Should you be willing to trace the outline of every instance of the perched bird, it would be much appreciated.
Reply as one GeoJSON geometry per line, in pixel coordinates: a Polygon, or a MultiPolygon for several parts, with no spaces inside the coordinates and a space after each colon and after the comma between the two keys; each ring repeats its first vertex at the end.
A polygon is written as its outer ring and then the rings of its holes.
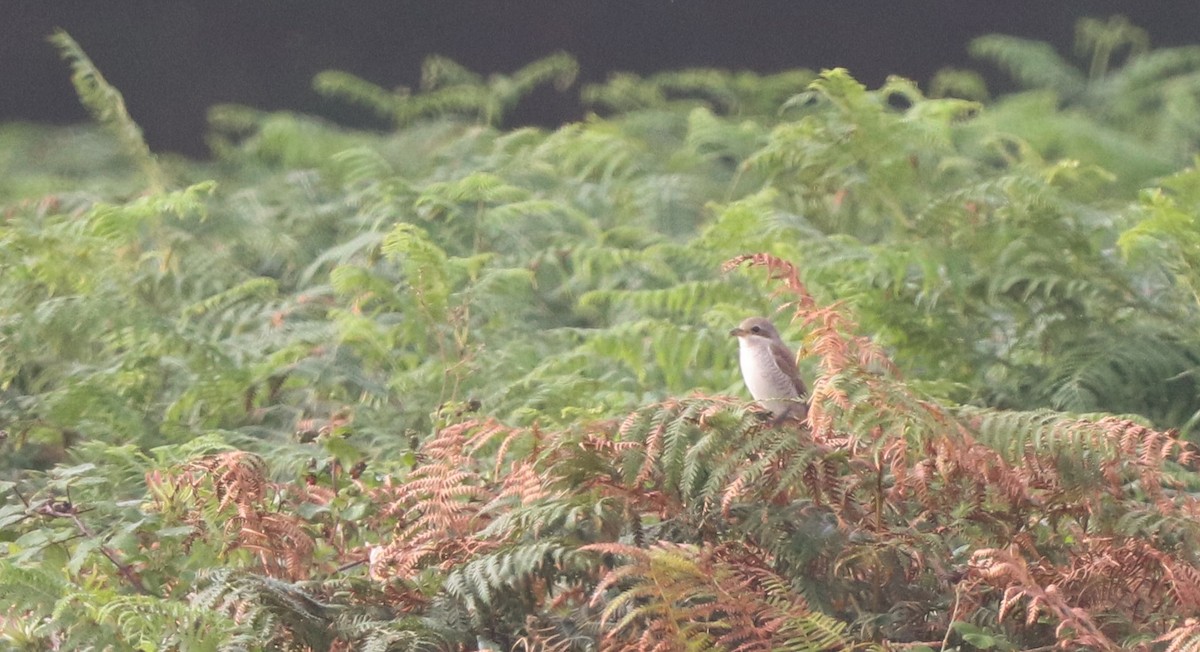
{"type": "Polygon", "coordinates": [[[730,335],[739,338],[739,361],[744,381],[752,396],[765,408],[771,412],[776,423],[788,418],[803,419],[807,414],[807,388],[799,376],[794,354],[782,340],[772,323],[764,317],[751,317],[746,319],[736,328],[730,331],[730,335]]]}

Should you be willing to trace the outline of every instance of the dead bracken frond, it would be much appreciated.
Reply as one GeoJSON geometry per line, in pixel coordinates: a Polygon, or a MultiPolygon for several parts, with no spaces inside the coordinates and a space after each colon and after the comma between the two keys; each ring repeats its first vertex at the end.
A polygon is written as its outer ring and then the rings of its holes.
{"type": "Polygon", "coordinates": [[[316,545],[302,520],[291,514],[275,511],[271,507],[272,493],[279,489],[267,479],[267,464],[261,456],[238,451],[199,458],[182,466],[172,473],[153,472],[147,476],[147,485],[159,511],[170,513],[195,528],[194,538],[220,531],[225,555],[240,550],[250,550],[260,562],[262,572],[269,576],[296,580],[308,577],[312,570],[313,555],[316,545]]]}
{"type": "Polygon", "coordinates": [[[998,620],[1003,621],[1007,613],[1020,603],[1024,602],[1024,622],[1027,627],[1037,623],[1042,615],[1046,614],[1058,622],[1056,634],[1059,638],[1087,648],[1116,652],[1122,648],[1105,635],[1087,611],[1071,604],[1056,584],[1042,585],[1033,577],[1031,567],[1017,548],[1013,546],[1006,550],[994,549],[980,549],[973,553],[968,581],[986,582],[1004,589],[998,612],[998,620]]]}
{"type": "Polygon", "coordinates": [[[790,589],[788,582],[765,566],[769,558],[764,552],[732,544],[715,547],[661,543],[647,549],[611,544],[593,544],[581,550],[624,558],[627,562],[606,573],[594,588],[592,605],[602,605],[601,623],[607,627],[599,649],[611,650],[644,649],[678,650],[700,646],[731,650],[803,649],[808,650],[850,650],[856,647],[845,634],[846,625],[812,610],[803,598],[790,589]]]}

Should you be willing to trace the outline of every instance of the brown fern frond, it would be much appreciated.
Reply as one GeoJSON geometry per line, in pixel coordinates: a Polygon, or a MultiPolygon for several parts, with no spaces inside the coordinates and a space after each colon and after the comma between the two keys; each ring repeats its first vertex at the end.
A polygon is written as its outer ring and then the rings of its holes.
{"type": "Polygon", "coordinates": [[[1071,605],[1056,584],[1043,585],[1033,578],[1034,571],[1017,549],[993,549],[985,548],[973,552],[970,565],[970,574],[966,580],[970,591],[985,585],[1003,589],[1004,593],[1000,608],[1001,619],[1021,601],[1026,601],[1025,623],[1030,626],[1044,614],[1057,620],[1056,636],[1060,643],[1068,643],[1093,649],[1116,652],[1122,648],[1104,634],[1087,610],[1071,605]]]}
{"type": "Polygon", "coordinates": [[[567,652],[573,649],[573,643],[570,637],[566,636],[555,625],[540,622],[535,617],[531,616],[526,619],[524,630],[525,634],[518,638],[512,647],[514,651],[519,650],[523,652],[567,652]]]}
{"type": "Polygon", "coordinates": [[[746,263],[756,266],[766,267],[769,279],[782,281],[785,290],[796,295],[799,309],[814,309],[817,303],[800,280],[799,275],[794,265],[787,261],[767,253],[757,253],[755,254],[741,255],[725,261],[721,264],[721,270],[726,273],[746,263]]]}
{"type": "Polygon", "coordinates": [[[644,439],[644,461],[635,479],[635,484],[641,484],[647,482],[655,472],[663,449],[663,438],[666,432],[668,419],[672,412],[664,409],[658,412],[653,419],[653,427],[644,439]]]}
{"type": "Polygon", "coordinates": [[[1182,624],[1174,628],[1155,639],[1156,643],[1167,643],[1168,645],[1164,652],[1200,652],[1200,618],[1192,618],[1185,619],[1182,624]]]}
{"type": "Polygon", "coordinates": [[[298,420],[294,427],[295,436],[302,443],[310,442],[320,437],[325,437],[338,430],[347,427],[352,421],[352,413],[349,408],[340,408],[335,410],[327,417],[311,417],[298,420]]]}
{"type": "Polygon", "coordinates": [[[147,483],[163,510],[180,510],[179,518],[197,529],[197,533],[218,531],[224,534],[223,550],[226,554],[240,549],[254,552],[265,575],[292,580],[306,579],[311,574],[315,542],[298,517],[272,509],[270,492],[286,494],[267,479],[267,464],[261,456],[241,451],[231,451],[192,460],[171,473],[156,472],[147,475],[147,483]]]}
{"type": "Polygon", "coordinates": [[[397,520],[393,537],[388,543],[370,548],[370,573],[374,578],[411,577],[424,568],[435,567],[445,571],[458,566],[479,555],[497,548],[501,542],[478,536],[491,520],[491,514],[516,505],[531,504],[562,493],[552,486],[553,477],[544,474],[535,460],[505,460],[506,452],[518,438],[533,431],[510,428],[490,419],[455,424],[442,429],[421,447],[419,454],[424,461],[401,482],[387,481],[372,492],[380,508],[380,516],[397,520]],[[498,458],[485,466],[478,457],[495,454],[498,458]],[[483,469],[491,471],[491,478],[487,477],[483,469]]]}
{"type": "Polygon", "coordinates": [[[1200,570],[1194,565],[1175,558],[1144,540],[1129,538],[1085,537],[1080,540],[1075,553],[1068,564],[1045,568],[1041,581],[1055,583],[1065,595],[1071,596],[1074,603],[1091,611],[1122,615],[1131,622],[1143,622],[1156,613],[1185,612],[1200,610],[1200,570]]]}
{"type": "Polygon", "coordinates": [[[495,494],[485,511],[493,506],[504,504],[531,504],[555,495],[561,496],[563,492],[552,489],[549,477],[542,473],[538,467],[531,461],[518,461],[511,464],[508,471],[503,477],[503,481],[495,491],[495,494]]]}
{"type": "MultiPolygon", "coordinates": [[[[497,429],[494,434],[503,434],[504,436],[493,455],[495,462],[493,469],[493,478],[500,478],[504,463],[508,460],[509,452],[513,444],[521,437],[536,432],[523,429],[510,428],[512,429],[497,429]]],[[[483,432],[481,432],[471,450],[473,454],[478,452],[484,445],[492,440],[493,434],[489,432],[486,439],[483,438],[483,432]]]]}
{"type": "Polygon", "coordinates": [[[193,461],[188,466],[188,472],[183,476],[194,482],[212,478],[214,488],[220,501],[219,509],[234,504],[241,508],[259,503],[264,497],[267,484],[266,472],[267,468],[265,460],[256,454],[243,451],[231,451],[193,461]]]}
{"type": "Polygon", "coordinates": [[[644,633],[655,633],[655,645],[664,649],[691,649],[696,646],[720,649],[767,650],[798,646],[813,650],[852,649],[853,643],[844,636],[844,625],[812,611],[803,597],[790,590],[789,583],[767,567],[767,555],[742,545],[694,546],[661,542],[647,549],[611,544],[588,546],[582,549],[619,557],[626,562],[611,569],[597,584],[591,603],[604,606],[602,621],[606,629],[603,649],[640,648],[649,642],[644,633]]]}
{"type": "Polygon", "coordinates": [[[302,527],[300,521],[294,517],[278,513],[265,513],[252,521],[246,520],[238,528],[239,547],[255,552],[266,574],[273,577],[295,580],[306,579],[311,571],[311,560],[316,546],[314,541],[302,527]]]}

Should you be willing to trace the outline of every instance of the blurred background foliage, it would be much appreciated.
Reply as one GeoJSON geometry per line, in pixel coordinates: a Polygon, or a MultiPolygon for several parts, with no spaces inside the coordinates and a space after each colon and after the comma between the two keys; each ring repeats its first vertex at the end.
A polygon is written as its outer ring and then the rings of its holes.
{"type": "MultiPolygon", "coordinates": [[[[840,304],[895,361],[908,387],[945,404],[998,409],[1120,413],[1192,438],[1200,412],[1198,302],[1200,283],[1200,176],[1194,164],[1200,136],[1200,48],[1152,49],[1138,28],[1113,19],[1081,21],[1075,57],[1062,57],[1043,44],[995,35],[975,41],[973,54],[1006,70],[1025,90],[993,98],[971,71],[946,70],[925,91],[900,77],[869,90],[842,69],[761,75],[710,70],[614,76],[604,84],[575,87],[576,63],[561,53],[487,80],[443,58],[428,60],[420,89],[387,90],[337,70],[319,74],[313,87],[328,98],[368,108],[396,127],[383,133],[352,130],[303,115],[222,105],[210,109],[212,159],[202,162],[153,155],[86,56],[64,34],[56,38],[99,125],[57,128],[12,123],[0,129],[0,480],[94,506],[93,525],[110,533],[105,544],[135,554],[147,473],[207,453],[239,449],[269,456],[272,477],[336,483],[338,473],[365,463],[372,474],[404,476],[417,464],[416,446],[448,423],[478,413],[511,425],[558,429],[614,418],[670,397],[743,395],[728,329],[749,314],[773,315],[802,353],[801,372],[812,378],[811,333],[788,319],[759,271],[721,272],[722,260],[761,251],[793,262],[818,302],[840,304]],[[553,130],[503,127],[514,101],[542,85],[581,95],[595,114],[553,130]]],[[[18,527],[29,507],[11,497],[0,519],[9,582],[26,562],[96,565],[97,547],[65,553],[18,527]]],[[[192,582],[212,560],[194,556],[162,572],[192,582]]],[[[93,614],[115,640],[133,640],[117,621],[93,614]]],[[[204,627],[237,629],[216,617],[204,627]]]]}

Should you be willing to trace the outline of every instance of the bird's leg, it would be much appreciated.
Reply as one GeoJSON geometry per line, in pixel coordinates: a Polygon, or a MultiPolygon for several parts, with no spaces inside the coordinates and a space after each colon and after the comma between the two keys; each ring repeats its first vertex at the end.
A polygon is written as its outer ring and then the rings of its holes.
{"type": "Polygon", "coordinates": [[[802,422],[807,419],[809,408],[809,403],[805,400],[799,400],[792,410],[793,415],[796,420],[802,422]]]}
{"type": "Polygon", "coordinates": [[[785,421],[790,421],[802,422],[807,418],[808,408],[808,403],[805,401],[797,401],[786,408],[777,414],[771,413],[771,417],[768,422],[768,426],[773,428],[778,426],[785,421]]]}

